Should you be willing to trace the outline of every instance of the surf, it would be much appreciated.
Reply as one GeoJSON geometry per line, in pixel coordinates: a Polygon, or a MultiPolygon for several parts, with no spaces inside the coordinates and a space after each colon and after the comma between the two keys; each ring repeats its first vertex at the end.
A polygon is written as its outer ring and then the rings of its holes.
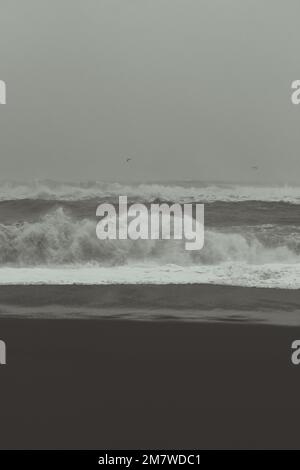
{"type": "Polygon", "coordinates": [[[166,239],[140,240],[99,240],[96,235],[96,220],[88,218],[76,218],[59,206],[43,215],[36,221],[24,221],[16,223],[0,225],[0,266],[24,266],[57,266],[70,265],[83,266],[89,264],[103,266],[118,266],[138,262],[154,263],[160,265],[169,263],[183,266],[192,265],[215,265],[227,262],[243,262],[248,264],[285,263],[295,264],[300,262],[300,237],[298,232],[288,227],[260,227],[256,228],[244,226],[227,229],[217,228],[205,228],[204,245],[201,251],[187,251],[183,240],[166,239]]]}
{"type": "Polygon", "coordinates": [[[158,200],[162,201],[183,203],[188,202],[197,202],[210,203],[218,201],[231,202],[257,201],[276,202],[284,202],[292,204],[300,204],[300,186],[281,185],[267,186],[257,186],[233,184],[220,184],[195,182],[178,184],[169,182],[136,184],[127,184],[115,182],[110,183],[101,181],[72,183],[37,180],[32,182],[18,182],[4,181],[0,182],[0,201],[19,200],[25,199],[63,201],[75,201],[111,199],[117,200],[119,196],[127,195],[129,199],[141,202],[152,202],[158,200]]]}

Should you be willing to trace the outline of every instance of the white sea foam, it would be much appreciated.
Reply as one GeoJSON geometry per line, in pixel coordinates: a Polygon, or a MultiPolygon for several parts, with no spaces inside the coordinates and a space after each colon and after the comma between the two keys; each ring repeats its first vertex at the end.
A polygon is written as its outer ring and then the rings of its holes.
{"type": "Polygon", "coordinates": [[[65,213],[63,209],[59,208],[47,214],[38,221],[11,225],[0,225],[0,266],[32,267],[53,266],[71,264],[83,266],[90,263],[100,266],[116,266],[130,264],[134,262],[152,262],[160,265],[176,263],[185,266],[194,265],[198,266],[207,265],[214,265],[226,262],[242,262],[259,265],[269,263],[300,263],[300,256],[298,252],[299,236],[295,235],[288,245],[273,244],[270,236],[264,243],[260,241],[254,233],[247,233],[247,226],[242,233],[220,231],[209,229],[205,231],[204,240],[204,249],[187,252],[184,240],[99,240],[96,236],[96,222],[88,219],[75,219],[65,213]]]}
{"type": "Polygon", "coordinates": [[[195,183],[178,185],[169,183],[163,184],[137,184],[131,185],[115,183],[104,183],[100,182],[86,183],[60,183],[37,181],[36,182],[24,183],[0,182],[0,201],[9,200],[34,199],[55,200],[64,200],[75,201],[91,199],[116,198],[121,195],[125,195],[131,198],[146,202],[151,202],[156,199],[164,201],[189,202],[202,202],[207,203],[217,201],[238,202],[253,200],[251,201],[287,202],[295,204],[300,204],[300,186],[260,186],[225,184],[220,185],[195,183]]]}
{"type": "Polygon", "coordinates": [[[300,264],[291,265],[283,264],[248,265],[244,263],[226,263],[216,266],[192,266],[186,267],[174,265],[165,265],[159,266],[147,264],[113,267],[83,267],[79,269],[75,266],[70,267],[42,268],[0,268],[0,285],[49,284],[55,285],[66,284],[100,285],[121,284],[210,284],[240,286],[296,289],[300,289],[300,264]]]}

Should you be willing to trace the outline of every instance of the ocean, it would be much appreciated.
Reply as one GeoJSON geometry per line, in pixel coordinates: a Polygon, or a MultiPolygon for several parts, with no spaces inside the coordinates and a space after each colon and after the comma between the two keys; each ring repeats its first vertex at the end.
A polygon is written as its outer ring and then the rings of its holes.
{"type": "Polygon", "coordinates": [[[260,186],[191,182],[128,184],[100,182],[70,183],[61,183],[50,181],[37,181],[29,183],[6,182],[0,183],[0,284],[204,284],[209,284],[286,289],[299,289],[300,282],[300,186],[260,186]],[[199,251],[187,251],[182,240],[99,240],[96,236],[96,208],[100,203],[107,202],[117,205],[119,195],[127,195],[129,203],[138,202],[149,204],[153,202],[184,203],[205,203],[205,235],[204,248],[199,251]]]}

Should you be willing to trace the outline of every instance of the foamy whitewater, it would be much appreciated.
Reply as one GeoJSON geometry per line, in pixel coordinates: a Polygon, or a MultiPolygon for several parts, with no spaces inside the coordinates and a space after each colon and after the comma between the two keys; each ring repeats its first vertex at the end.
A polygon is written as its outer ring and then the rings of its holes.
{"type": "Polygon", "coordinates": [[[118,183],[95,183],[75,184],[47,182],[39,182],[22,184],[5,182],[0,184],[0,284],[132,284],[201,283],[298,289],[300,285],[300,187],[258,187],[193,183],[122,185],[118,183]],[[101,241],[96,236],[96,208],[102,201],[117,205],[119,195],[127,195],[131,202],[191,202],[205,203],[205,237],[204,248],[200,251],[185,251],[184,241],[164,240],[113,240],[101,241]]]}
{"type": "Polygon", "coordinates": [[[288,202],[294,204],[300,204],[300,186],[256,186],[229,184],[206,184],[197,182],[169,183],[134,184],[130,185],[116,183],[96,182],[74,183],[60,183],[52,181],[38,181],[27,183],[5,181],[0,183],[0,201],[18,200],[27,199],[67,201],[72,201],[116,197],[120,195],[126,195],[130,198],[146,202],[150,202],[156,199],[164,201],[185,202],[206,202],[223,201],[230,202],[245,201],[288,202]]]}

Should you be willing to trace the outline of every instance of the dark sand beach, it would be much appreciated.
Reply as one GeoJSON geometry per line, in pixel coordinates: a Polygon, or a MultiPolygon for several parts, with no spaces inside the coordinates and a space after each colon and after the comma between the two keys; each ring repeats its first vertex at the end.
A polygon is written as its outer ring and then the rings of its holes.
{"type": "MultiPolygon", "coordinates": [[[[71,319],[11,318],[3,316],[0,320],[0,338],[7,343],[7,365],[0,367],[1,411],[0,448],[94,448],[103,449],[122,448],[299,448],[298,423],[300,419],[300,368],[291,364],[291,344],[294,339],[300,339],[300,327],[289,327],[240,322],[236,320],[210,323],[175,320],[139,321],[110,318],[88,319],[71,319]]],[[[2,287],[0,291],[2,305],[18,305],[37,306],[55,304],[58,310],[67,304],[74,305],[96,304],[102,299],[105,308],[115,308],[119,293],[126,307],[141,305],[145,307],[150,286],[126,288],[74,286],[2,287]],[[129,304],[124,300],[127,294],[129,304]]],[[[265,299],[266,305],[279,307],[279,295],[287,308],[294,308],[298,301],[299,291],[285,291],[233,289],[234,295],[230,296],[227,289],[204,286],[169,286],[152,293],[152,308],[163,302],[171,307],[179,302],[179,297],[198,292],[198,302],[211,301],[210,308],[238,301],[239,295],[242,303],[253,309],[265,299]]]]}

